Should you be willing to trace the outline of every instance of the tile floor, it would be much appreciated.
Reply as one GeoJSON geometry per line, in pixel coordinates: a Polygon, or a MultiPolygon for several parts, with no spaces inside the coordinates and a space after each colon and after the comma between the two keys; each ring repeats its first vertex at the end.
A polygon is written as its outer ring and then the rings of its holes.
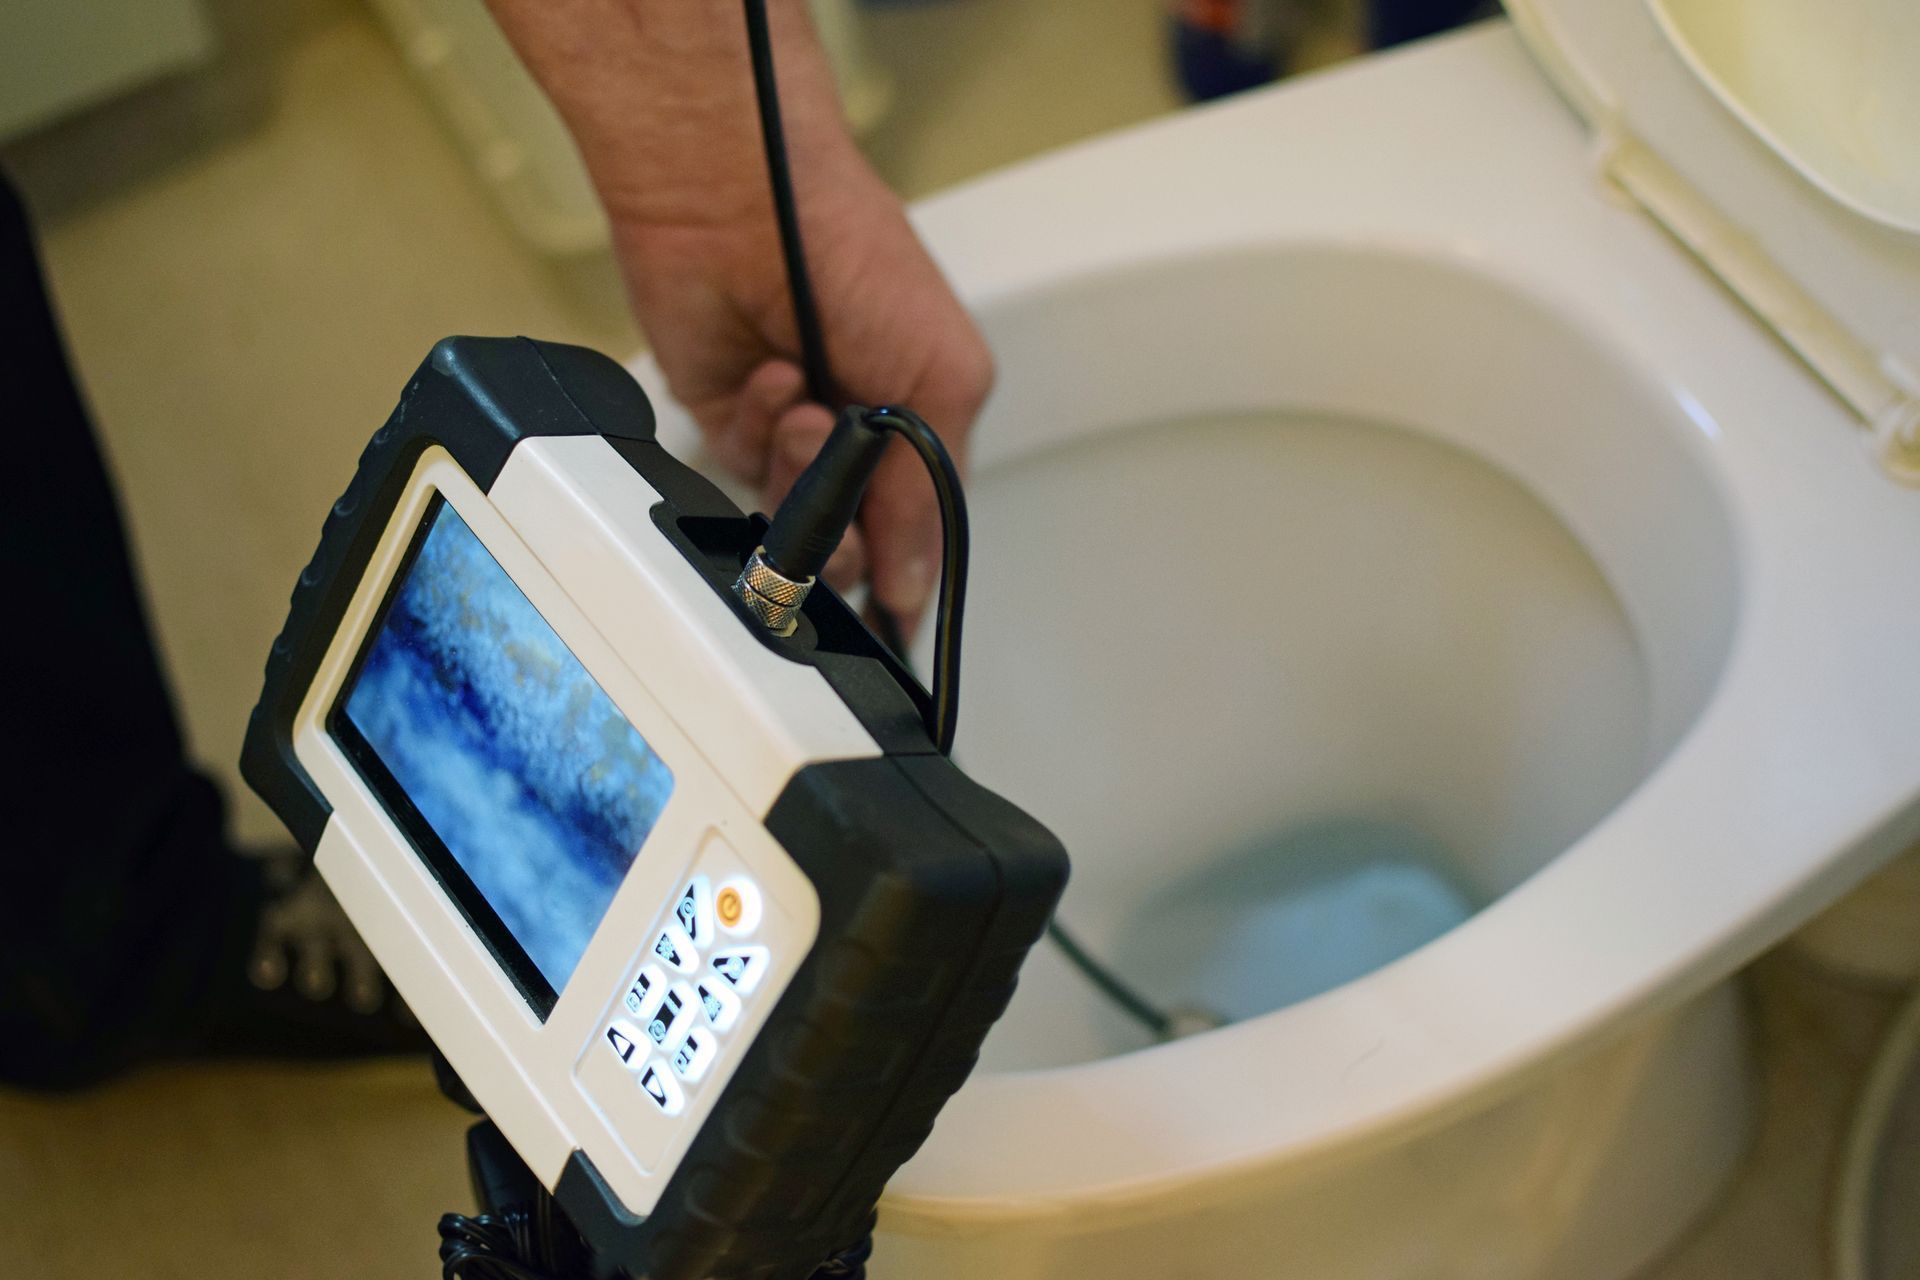
{"type": "MultiPolygon", "coordinates": [[[[637,338],[593,264],[562,271],[521,249],[493,212],[368,16],[341,0],[255,7],[222,0],[232,64],[194,83],[155,90],[4,152],[43,221],[52,282],[123,492],[156,619],[198,754],[228,780],[262,657],[323,512],[403,380],[433,340],[449,332],[529,332],[626,352],[637,338]]],[[[152,1071],[96,1093],[56,1101],[0,1093],[0,1275],[60,1280],[119,1274],[199,1280],[263,1276],[383,1279],[428,1274],[436,1213],[465,1202],[458,1114],[438,1100],[422,1068],[404,1064],[331,1070],[266,1067],[152,1071]]],[[[915,90],[869,141],[881,168],[909,194],[1177,105],[1160,63],[1160,0],[954,0],[875,13],[875,49],[915,90]]],[[[1887,998],[1826,983],[1790,957],[1776,955],[1751,973],[1769,1105],[1753,1160],[1710,1219],[1646,1280],[1803,1280],[1820,1274],[1822,1202],[1834,1131],[1887,998]]],[[[236,788],[240,833],[257,842],[276,838],[272,818],[236,788]]],[[[1315,62],[1344,51],[1337,33],[1311,52],[1315,62]]]]}

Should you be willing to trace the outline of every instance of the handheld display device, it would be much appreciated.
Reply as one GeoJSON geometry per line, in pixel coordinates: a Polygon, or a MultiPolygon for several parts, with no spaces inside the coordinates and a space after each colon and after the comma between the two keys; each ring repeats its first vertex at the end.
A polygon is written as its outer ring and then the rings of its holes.
{"type": "Polygon", "coordinates": [[[1039,824],[960,773],[927,739],[925,692],[830,590],[809,594],[788,636],[763,627],[731,592],[764,527],[654,442],[651,406],[620,366],[587,350],[520,339],[454,338],[438,344],[364,454],[295,590],[246,739],[242,771],[292,830],[460,1080],[608,1267],[663,1280],[801,1275],[860,1236],[886,1179],[917,1147],[972,1063],[1065,884],[1066,855],[1039,824]]]}

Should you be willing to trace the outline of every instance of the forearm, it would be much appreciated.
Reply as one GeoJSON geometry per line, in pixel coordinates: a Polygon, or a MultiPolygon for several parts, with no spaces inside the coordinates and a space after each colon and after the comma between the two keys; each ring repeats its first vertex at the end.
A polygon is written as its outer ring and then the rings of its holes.
{"type": "MultiPolygon", "coordinates": [[[[728,0],[489,0],[490,8],[527,66],[560,110],[618,232],[647,227],[690,229],[738,223],[763,214],[767,196],[741,6],[728,0]]],[[[804,0],[768,0],[785,127],[797,171],[834,175],[860,163],[842,120],[830,67],[813,33],[804,0]]]]}

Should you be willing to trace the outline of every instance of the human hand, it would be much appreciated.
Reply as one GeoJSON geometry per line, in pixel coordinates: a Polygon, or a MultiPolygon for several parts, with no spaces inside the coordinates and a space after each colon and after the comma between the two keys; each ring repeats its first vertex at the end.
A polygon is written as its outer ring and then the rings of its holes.
{"type": "MultiPolygon", "coordinates": [[[[764,509],[771,513],[818,450],[835,421],[829,408],[808,399],[782,261],[769,210],[736,223],[686,227],[639,223],[622,226],[618,239],[632,297],[674,396],[693,413],[718,461],[759,489],[764,509]]],[[[857,403],[909,405],[935,426],[962,467],[967,434],[991,386],[992,360],[984,341],[914,234],[898,201],[862,163],[837,178],[810,172],[799,203],[809,269],[838,393],[857,403]]],[[[933,489],[917,456],[896,441],[870,483],[859,517],[825,574],[839,588],[870,580],[874,597],[911,635],[937,581],[941,533],[933,489]]]]}
{"type": "MultiPolygon", "coordinates": [[[[808,401],[758,128],[743,20],[738,6],[686,4],[685,0],[488,0],[503,29],[562,114],[602,197],[634,307],[675,396],[690,409],[721,463],[758,487],[769,511],[775,506],[832,428],[831,411],[808,401]]],[[[770,0],[769,17],[808,266],[838,393],[858,403],[911,406],[939,432],[958,463],[964,462],[966,437],[992,383],[988,348],[912,231],[900,204],[857,151],[843,124],[830,67],[813,35],[803,0],[770,0]]],[[[912,632],[937,580],[940,533],[932,487],[909,449],[896,443],[869,486],[856,527],[828,573],[837,586],[868,578],[876,600],[912,632]]]]}

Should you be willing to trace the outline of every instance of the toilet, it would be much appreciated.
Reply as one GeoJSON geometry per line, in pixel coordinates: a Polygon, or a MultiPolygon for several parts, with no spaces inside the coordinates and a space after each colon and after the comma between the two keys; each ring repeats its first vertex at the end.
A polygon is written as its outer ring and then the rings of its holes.
{"type": "MultiPolygon", "coordinates": [[[[1060,915],[1085,945],[1155,1000],[1207,1010],[1225,1025],[1156,1045],[1042,943],[976,1071],[884,1200],[874,1274],[903,1277],[1266,1277],[1308,1280],[1623,1280],[1650,1265],[1710,1203],[1746,1150],[1757,1096],[1735,972],[1920,837],[1920,97],[1920,10],[1902,0],[1731,6],[1703,0],[1509,0],[1509,18],[1019,164],[918,207],[917,223],[996,347],[1001,382],[973,437],[974,577],[958,758],[1061,835],[1076,865],[1060,915]]],[[[693,451],[687,418],[658,396],[667,442],[693,451]]]]}

